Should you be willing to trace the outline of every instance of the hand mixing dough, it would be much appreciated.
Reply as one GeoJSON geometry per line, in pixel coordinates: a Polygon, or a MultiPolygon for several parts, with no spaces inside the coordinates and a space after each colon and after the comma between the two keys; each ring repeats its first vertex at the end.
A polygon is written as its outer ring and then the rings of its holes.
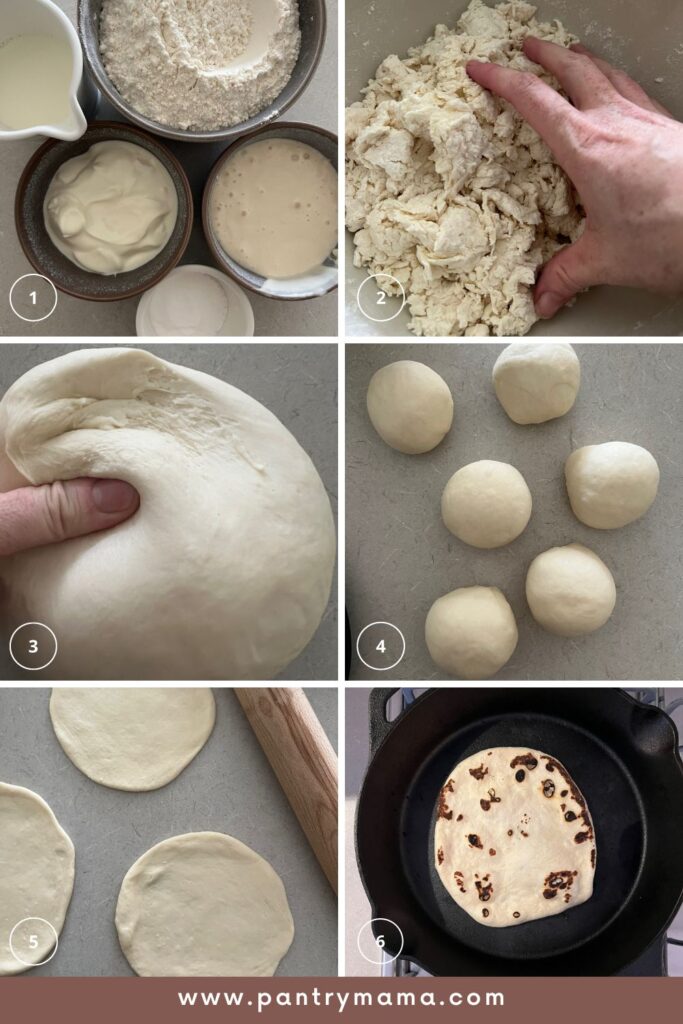
{"type": "MultiPolygon", "coordinates": [[[[566,46],[575,40],[559,22],[537,23],[535,6],[515,0],[492,8],[473,0],[454,31],[440,24],[426,44],[411,49],[404,60],[393,54],[385,59],[365,90],[364,98],[347,109],[347,226],[355,237],[355,265],[375,274],[391,274],[404,286],[411,315],[409,327],[418,336],[524,335],[537,319],[531,291],[538,269],[564,244],[580,237],[584,221],[569,181],[535,131],[507,104],[471,81],[464,67],[469,59],[490,60],[522,71],[533,71],[558,90],[558,82],[526,58],[521,49],[525,37],[531,34],[566,46]]],[[[391,295],[400,291],[393,282],[384,289],[391,295]]]]}
{"type": "Polygon", "coordinates": [[[126,791],[139,792],[158,789],[177,777],[203,747],[213,730],[216,711],[213,694],[210,688],[121,688],[81,687],[53,689],[50,702],[50,714],[54,730],[65,753],[84,774],[99,784],[126,791]]]}
{"type": "Polygon", "coordinates": [[[329,501],[312,461],[278,419],[250,396],[208,375],[166,362],[145,351],[123,348],[76,351],[33,368],[11,387],[0,404],[0,492],[27,482],[37,484],[84,476],[119,478],[130,482],[141,494],[141,509],[116,529],[0,559],[0,577],[8,596],[3,620],[8,627],[32,620],[51,626],[59,640],[59,652],[51,671],[61,679],[161,679],[242,680],[272,679],[304,649],[316,630],[328,600],[335,556],[335,533],[329,501]]]}

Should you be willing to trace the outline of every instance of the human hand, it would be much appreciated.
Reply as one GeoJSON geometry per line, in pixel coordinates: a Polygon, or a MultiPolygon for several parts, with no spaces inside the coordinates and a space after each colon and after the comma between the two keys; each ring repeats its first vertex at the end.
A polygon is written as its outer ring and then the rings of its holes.
{"type": "Polygon", "coordinates": [[[626,285],[671,294],[683,292],[683,126],[629,77],[577,44],[570,49],[529,36],[523,45],[526,56],[553,74],[569,97],[571,103],[534,74],[472,60],[466,70],[475,82],[511,103],[547,143],[557,161],[574,184],[587,216],[585,231],[579,240],[557,253],[542,270],[534,291],[536,310],[540,318],[550,318],[581,290],[597,284],[626,285]]]}
{"type": "Polygon", "coordinates": [[[12,555],[25,550],[108,529],[129,518],[139,507],[139,497],[137,491],[127,483],[115,480],[82,478],[34,487],[28,486],[0,494],[0,556],[12,555]]]}

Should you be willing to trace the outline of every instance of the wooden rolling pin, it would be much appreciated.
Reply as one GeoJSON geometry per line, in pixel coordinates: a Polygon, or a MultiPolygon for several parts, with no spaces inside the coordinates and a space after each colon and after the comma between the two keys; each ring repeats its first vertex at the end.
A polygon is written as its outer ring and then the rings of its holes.
{"type": "Polygon", "coordinates": [[[336,894],[338,877],[338,778],[337,757],[304,692],[299,688],[235,688],[235,693],[287,797],[330,884],[336,894]]]}

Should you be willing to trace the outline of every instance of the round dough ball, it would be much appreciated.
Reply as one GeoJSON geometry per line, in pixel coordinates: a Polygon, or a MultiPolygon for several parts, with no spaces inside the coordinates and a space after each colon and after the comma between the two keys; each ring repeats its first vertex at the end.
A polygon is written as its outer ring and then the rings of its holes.
{"type": "Polygon", "coordinates": [[[493,369],[493,382],[497,397],[509,417],[518,424],[538,424],[564,415],[573,407],[580,385],[580,365],[578,357],[570,344],[558,342],[516,342],[506,347],[498,358],[493,369]]]}
{"type": "Polygon", "coordinates": [[[205,688],[54,688],[50,699],[50,713],[54,730],[65,753],[81,771],[95,782],[115,789],[138,792],[158,789],[177,777],[203,747],[212,732],[215,721],[215,702],[212,690],[205,688]]]}
{"type": "Polygon", "coordinates": [[[595,553],[577,543],[550,549],[537,556],[530,565],[526,581],[526,596],[533,617],[545,630],[562,636],[573,637],[593,632],[603,626],[611,616],[616,602],[616,587],[610,570],[595,553]]]}
{"type": "Polygon", "coordinates": [[[453,416],[453,402],[449,386],[435,371],[420,362],[404,360],[386,365],[375,373],[370,382],[367,395],[367,408],[373,426],[382,439],[393,448],[406,454],[419,454],[432,450],[441,442],[451,427],[453,416]]]}
{"type": "Polygon", "coordinates": [[[115,921],[122,950],[133,970],[141,977],[271,977],[293,941],[294,927],[283,883],[270,864],[250,848],[230,836],[210,831],[175,836],[152,847],[132,866],[124,878],[117,903],[115,921]]]}
{"type": "Polygon", "coordinates": [[[645,514],[655,500],[660,476],[657,461],[645,448],[627,442],[608,442],[602,444],[583,447],[573,452],[565,463],[565,475],[568,494],[573,512],[580,521],[591,527],[599,529],[612,529],[624,526],[638,519],[645,514]]]}
{"type": "Polygon", "coordinates": [[[425,636],[430,655],[436,664],[450,676],[473,680],[490,678],[511,658],[518,641],[518,633],[513,611],[499,588],[474,586],[455,590],[437,600],[431,607],[426,619],[425,636]]]}
{"type": "Polygon", "coordinates": [[[0,975],[16,975],[47,959],[54,948],[54,934],[48,927],[37,922],[27,923],[14,931],[11,948],[8,940],[16,925],[28,918],[43,918],[60,935],[71,899],[75,872],[75,854],[72,842],[58,822],[49,806],[40,796],[25,788],[0,783],[0,975]],[[30,942],[30,934],[36,935],[38,946],[30,942]],[[11,949],[22,959],[17,959],[11,949]]]}
{"type": "Polygon", "coordinates": [[[140,492],[141,506],[133,517],[113,529],[0,559],[0,571],[9,599],[5,623],[11,629],[31,619],[48,625],[56,634],[60,650],[46,677],[73,680],[272,680],[303,650],[317,629],[329,598],[336,550],[335,533],[329,498],[310,458],[276,417],[247,394],[209,375],[169,363],[142,349],[106,348],[72,352],[33,368],[11,387],[0,403],[0,492],[16,484],[17,473],[33,485],[86,476],[124,479],[140,492]]]}
{"type": "Polygon", "coordinates": [[[495,461],[483,460],[464,466],[452,476],[443,492],[441,506],[443,520],[450,532],[466,543],[478,548],[488,549],[500,547],[511,542],[523,532],[529,521],[532,509],[532,496],[521,473],[511,465],[495,461]]]}

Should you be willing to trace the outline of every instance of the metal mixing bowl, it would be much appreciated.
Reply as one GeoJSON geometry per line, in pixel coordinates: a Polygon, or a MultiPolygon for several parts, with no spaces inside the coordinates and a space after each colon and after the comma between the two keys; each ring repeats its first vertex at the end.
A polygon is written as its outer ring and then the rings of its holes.
{"type": "Polygon", "coordinates": [[[107,75],[100,55],[99,40],[99,20],[103,0],[78,0],[78,27],[87,67],[98,87],[116,109],[126,118],[150,132],[175,140],[189,142],[213,142],[233,139],[272,122],[291,106],[304,91],[318,66],[326,34],[326,11],[325,0],[299,0],[301,47],[298,59],[291,78],[276,100],[259,113],[246,121],[228,128],[209,131],[196,131],[171,128],[151,120],[139,113],[125,101],[107,75]]]}

